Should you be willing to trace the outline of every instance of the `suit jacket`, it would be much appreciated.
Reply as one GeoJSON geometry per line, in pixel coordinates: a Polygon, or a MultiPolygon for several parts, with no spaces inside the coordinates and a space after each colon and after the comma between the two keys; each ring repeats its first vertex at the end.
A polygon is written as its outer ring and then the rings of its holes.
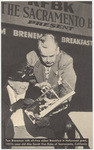
{"type": "MultiPolygon", "coordinates": [[[[76,74],[73,67],[73,58],[67,54],[63,51],[61,50],[58,55],[57,54],[56,60],[54,64],[51,68],[50,73],[48,78],[48,82],[53,86],[53,85],[57,85],[58,84],[58,80],[60,76],[62,78],[60,79],[67,81],[67,82],[71,87],[74,91],[75,90],[76,80],[77,79],[76,74]]],[[[32,51],[28,53],[26,57],[27,61],[27,65],[29,66],[33,66],[34,68],[34,74],[38,83],[44,82],[46,80],[45,73],[45,69],[43,63],[42,63],[40,55],[39,55],[34,51],[32,51]]],[[[63,133],[64,127],[66,125],[64,125],[66,121],[65,121],[67,117],[66,117],[68,113],[70,110],[70,109],[68,106],[67,109],[64,110],[64,109],[58,113],[52,116],[50,120],[50,122],[51,126],[56,134],[57,138],[57,132],[59,136],[60,133],[63,133]],[[58,125],[59,123],[59,127],[58,129],[58,125]]],[[[72,97],[71,96],[68,100],[70,101],[72,97]]],[[[63,106],[59,106],[62,107],[63,109],[63,106]]]]}
{"type": "MultiPolygon", "coordinates": [[[[53,85],[57,84],[59,76],[60,78],[60,75],[62,79],[67,81],[74,91],[76,82],[76,76],[73,66],[73,61],[72,57],[67,54],[63,51],[60,51],[56,58],[55,64],[51,67],[50,73],[49,75],[48,82],[52,85],[53,85]]],[[[34,51],[32,51],[28,53],[26,57],[28,66],[33,66],[34,68],[34,73],[38,83],[40,83],[44,81],[45,81],[46,77],[45,79],[45,70],[44,66],[41,61],[39,54],[38,56],[37,53],[34,51]]]]}

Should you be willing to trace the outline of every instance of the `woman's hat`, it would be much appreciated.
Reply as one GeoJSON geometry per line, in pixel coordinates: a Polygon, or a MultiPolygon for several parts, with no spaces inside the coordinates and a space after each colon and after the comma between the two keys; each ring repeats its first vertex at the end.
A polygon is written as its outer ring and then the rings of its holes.
{"type": "Polygon", "coordinates": [[[33,72],[33,67],[32,67],[29,66],[28,68],[27,64],[18,64],[14,66],[13,65],[9,74],[8,80],[16,81],[27,82],[31,81],[32,80],[36,80],[33,72]]]}

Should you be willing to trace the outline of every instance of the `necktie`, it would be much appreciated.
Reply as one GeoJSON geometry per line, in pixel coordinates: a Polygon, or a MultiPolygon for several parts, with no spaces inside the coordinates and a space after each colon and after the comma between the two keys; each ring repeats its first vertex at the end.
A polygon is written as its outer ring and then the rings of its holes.
{"type": "Polygon", "coordinates": [[[45,72],[46,80],[48,80],[50,72],[51,67],[50,69],[50,67],[45,67],[45,72]]]}

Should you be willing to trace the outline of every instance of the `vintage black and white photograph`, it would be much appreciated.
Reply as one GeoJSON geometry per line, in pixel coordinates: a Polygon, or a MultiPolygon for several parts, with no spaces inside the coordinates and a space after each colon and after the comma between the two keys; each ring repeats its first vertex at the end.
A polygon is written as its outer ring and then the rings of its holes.
{"type": "Polygon", "coordinates": [[[1,1],[1,92],[1,139],[2,149],[93,149],[93,119],[92,84],[92,1],[1,1]]]}

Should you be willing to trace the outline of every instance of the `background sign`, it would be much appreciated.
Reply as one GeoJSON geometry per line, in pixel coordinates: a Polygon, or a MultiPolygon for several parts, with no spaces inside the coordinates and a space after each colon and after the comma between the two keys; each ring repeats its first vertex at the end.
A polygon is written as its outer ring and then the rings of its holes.
{"type": "Polygon", "coordinates": [[[60,2],[62,1],[56,2],[57,1],[53,2],[2,2],[2,22],[5,23],[13,24],[22,26],[38,28],[43,29],[63,32],[75,34],[80,35],[88,36],[92,36],[92,5],[79,2],[60,2]]]}
{"type": "MultiPolygon", "coordinates": [[[[20,38],[35,39],[39,39],[40,37],[43,33],[43,32],[40,33],[35,31],[31,31],[29,30],[31,29],[27,30],[22,29],[22,26],[20,31],[20,29],[17,29],[13,28],[15,29],[5,27],[4,28],[2,24],[2,30],[1,31],[2,35],[11,36],[20,38]]],[[[61,37],[61,33],[59,36],[60,38],[60,42],[65,43],[72,44],[81,45],[85,46],[83,45],[88,46],[92,46],[92,42],[91,38],[87,38],[89,39],[82,37],[76,37],[78,36],[74,37],[76,36],[72,37],[73,36],[69,37],[69,35],[64,35],[64,34],[63,32],[61,37]]]]}

